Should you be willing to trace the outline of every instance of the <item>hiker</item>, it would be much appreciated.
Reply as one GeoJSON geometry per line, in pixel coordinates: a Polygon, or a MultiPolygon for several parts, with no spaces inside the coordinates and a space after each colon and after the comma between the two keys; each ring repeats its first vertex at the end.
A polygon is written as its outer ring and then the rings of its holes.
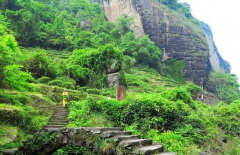
{"type": "Polygon", "coordinates": [[[64,108],[66,104],[67,105],[69,99],[69,95],[66,89],[65,88],[62,94],[63,98],[63,106],[64,108]]]}

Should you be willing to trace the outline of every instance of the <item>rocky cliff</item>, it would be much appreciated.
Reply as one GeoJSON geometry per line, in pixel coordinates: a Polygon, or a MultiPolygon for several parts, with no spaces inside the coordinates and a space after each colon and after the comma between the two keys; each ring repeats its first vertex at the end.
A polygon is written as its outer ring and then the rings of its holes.
{"type": "Polygon", "coordinates": [[[201,25],[202,28],[205,34],[205,37],[208,43],[209,47],[209,56],[211,57],[209,57],[213,71],[222,71],[222,70],[228,73],[230,73],[230,67],[226,62],[221,56],[215,44],[213,39],[213,35],[210,27],[206,24],[202,22],[201,25]]]}
{"type": "Polygon", "coordinates": [[[126,14],[130,16],[134,16],[134,21],[138,28],[135,31],[137,36],[142,36],[143,34],[147,34],[163,52],[163,60],[167,60],[171,58],[178,60],[185,60],[186,66],[184,72],[184,76],[186,81],[192,81],[200,86],[204,86],[205,83],[211,70],[211,66],[209,52],[210,44],[208,38],[206,36],[206,31],[203,31],[200,26],[192,21],[188,20],[185,16],[177,12],[170,9],[164,5],[156,1],[152,0],[101,0],[100,2],[102,6],[109,21],[114,22],[115,19],[123,14],[126,14]]]}

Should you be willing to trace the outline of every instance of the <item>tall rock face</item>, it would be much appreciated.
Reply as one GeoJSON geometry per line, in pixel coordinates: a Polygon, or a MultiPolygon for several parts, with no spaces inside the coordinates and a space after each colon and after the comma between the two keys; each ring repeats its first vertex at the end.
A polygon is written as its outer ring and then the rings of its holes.
{"type": "Polygon", "coordinates": [[[213,39],[213,35],[211,29],[207,24],[203,23],[201,23],[201,26],[205,34],[205,37],[208,43],[209,47],[209,51],[210,61],[213,71],[225,71],[226,73],[230,73],[230,67],[224,60],[221,56],[215,44],[213,39]]]}
{"type": "Polygon", "coordinates": [[[200,26],[192,22],[185,18],[185,16],[178,13],[172,10],[158,2],[153,0],[101,0],[102,6],[109,21],[114,21],[115,19],[123,14],[126,14],[130,16],[134,16],[134,21],[137,26],[136,33],[139,36],[145,34],[149,35],[150,39],[163,51],[163,61],[172,58],[179,60],[185,60],[186,66],[184,72],[184,76],[186,81],[192,81],[198,85],[203,86],[207,80],[209,74],[211,70],[211,66],[209,58],[209,47],[203,31],[200,26]]]}

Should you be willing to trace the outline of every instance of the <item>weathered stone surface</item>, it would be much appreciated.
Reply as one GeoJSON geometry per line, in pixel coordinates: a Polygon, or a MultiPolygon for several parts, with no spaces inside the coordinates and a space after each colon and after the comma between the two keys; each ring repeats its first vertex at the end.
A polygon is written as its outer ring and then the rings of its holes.
{"type": "Polygon", "coordinates": [[[197,99],[198,100],[202,101],[203,103],[212,104],[219,103],[220,101],[215,95],[206,91],[204,91],[204,93],[203,91],[197,99]]]}
{"type": "Polygon", "coordinates": [[[141,0],[102,0],[101,4],[109,21],[113,22],[115,19],[123,14],[126,14],[130,16],[134,16],[134,21],[138,28],[136,31],[137,36],[140,36],[144,34],[147,34],[163,52],[163,61],[172,58],[179,60],[186,60],[186,68],[184,72],[184,76],[187,81],[192,81],[200,86],[204,85],[206,81],[211,70],[211,66],[209,58],[209,49],[207,41],[205,35],[200,26],[197,25],[188,20],[183,16],[171,10],[157,1],[141,0]]]}
{"type": "Polygon", "coordinates": [[[121,68],[121,64],[122,62],[118,60],[113,59],[110,61],[111,62],[107,64],[107,68],[106,72],[107,74],[114,73],[118,72],[121,68]]]}
{"type": "Polygon", "coordinates": [[[84,20],[86,21],[81,21],[80,23],[82,27],[89,31],[91,31],[92,25],[91,21],[89,20],[84,20]]]}
{"type": "Polygon", "coordinates": [[[201,25],[203,30],[205,34],[205,37],[208,43],[209,47],[209,52],[211,65],[214,71],[220,71],[224,70],[225,72],[230,73],[230,67],[225,64],[225,62],[218,51],[218,50],[215,44],[213,39],[213,35],[210,27],[207,25],[203,23],[201,25]]]}
{"type": "Polygon", "coordinates": [[[137,11],[133,5],[131,0],[102,0],[101,3],[102,3],[105,14],[109,21],[114,22],[116,18],[124,14],[126,14],[134,17],[134,21],[138,27],[134,27],[132,28],[136,30],[135,31],[137,36],[142,36],[144,33],[141,19],[140,15],[137,11]]]}
{"type": "MultiPolygon", "coordinates": [[[[95,127],[97,128],[91,127],[81,127],[77,128],[67,128],[50,132],[41,133],[37,134],[32,138],[25,142],[26,143],[13,154],[18,155],[24,154],[25,155],[49,155],[55,152],[55,151],[68,144],[72,144],[85,147],[87,150],[94,151],[93,148],[97,146],[96,143],[99,143],[99,141],[106,141],[106,138],[111,138],[115,139],[116,137],[120,137],[117,142],[118,142],[117,147],[113,148],[114,154],[119,155],[127,154],[146,155],[151,155],[165,151],[164,150],[163,145],[159,143],[152,143],[152,139],[139,139],[139,136],[130,136],[131,132],[127,131],[123,131],[123,128],[105,128],[95,127]],[[110,135],[108,136],[102,136],[104,135],[110,135]]],[[[173,153],[171,155],[178,155],[173,153]]]]}
{"type": "Polygon", "coordinates": [[[115,86],[119,84],[120,74],[118,71],[117,73],[107,74],[108,78],[108,86],[111,87],[115,86]]]}

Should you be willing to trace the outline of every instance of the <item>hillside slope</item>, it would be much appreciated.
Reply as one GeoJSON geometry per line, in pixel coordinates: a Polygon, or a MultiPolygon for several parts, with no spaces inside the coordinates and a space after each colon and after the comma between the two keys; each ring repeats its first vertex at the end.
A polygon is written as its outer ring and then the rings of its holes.
{"type": "Polygon", "coordinates": [[[221,57],[219,53],[213,58],[212,44],[207,42],[213,42],[212,37],[207,40],[205,37],[205,32],[201,28],[200,23],[196,19],[192,18],[187,18],[182,11],[171,9],[165,5],[157,1],[149,0],[134,0],[132,1],[128,0],[124,1],[112,0],[102,0],[101,3],[104,10],[105,14],[109,21],[113,22],[119,17],[124,14],[134,17],[134,21],[137,27],[133,28],[135,31],[137,36],[141,36],[145,34],[149,35],[150,39],[163,51],[163,60],[167,60],[171,58],[178,60],[185,60],[186,64],[184,72],[184,76],[187,81],[192,81],[200,86],[204,86],[206,82],[212,67],[215,69],[216,64],[219,64],[218,69],[226,70],[228,73],[229,68],[224,65],[221,57]],[[213,59],[217,59],[214,62],[213,59]]]}

